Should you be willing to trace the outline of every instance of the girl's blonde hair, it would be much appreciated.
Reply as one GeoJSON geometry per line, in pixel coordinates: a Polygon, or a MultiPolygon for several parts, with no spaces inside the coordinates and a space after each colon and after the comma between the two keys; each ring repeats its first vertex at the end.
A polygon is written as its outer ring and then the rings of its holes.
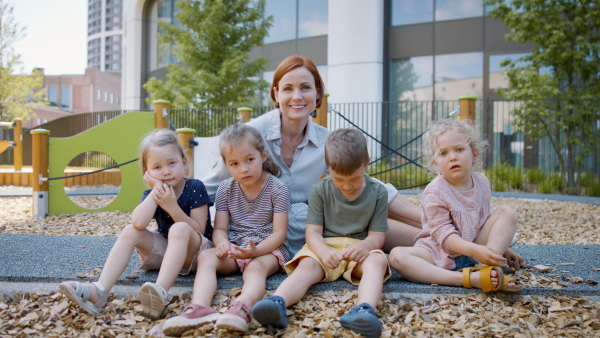
{"type": "MultiPolygon", "coordinates": [[[[147,159],[149,153],[153,147],[160,147],[171,146],[176,153],[180,154],[185,163],[189,162],[185,151],[179,141],[177,133],[168,129],[155,129],[155,130],[145,135],[139,146],[139,152],[140,166],[143,174],[147,171],[147,159]]],[[[186,170],[187,172],[187,165],[186,170]]]]}
{"type": "MultiPolygon", "coordinates": [[[[256,128],[245,124],[236,123],[230,126],[223,131],[220,136],[219,146],[221,155],[224,161],[226,161],[225,156],[225,152],[234,145],[245,142],[250,142],[252,146],[262,154],[266,150],[264,138],[256,128]]],[[[281,168],[272,160],[267,151],[267,157],[262,166],[263,170],[268,172],[277,177],[281,177],[281,168]]]]}
{"type": "Polygon", "coordinates": [[[477,161],[473,166],[473,170],[477,170],[481,169],[484,158],[488,148],[488,142],[480,138],[476,130],[476,128],[470,120],[458,121],[451,119],[441,119],[431,122],[423,136],[423,157],[426,167],[433,172],[439,174],[439,171],[437,167],[433,162],[437,145],[437,138],[442,134],[450,130],[454,130],[465,135],[468,143],[473,153],[473,155],[477,157],[477,161]]]}

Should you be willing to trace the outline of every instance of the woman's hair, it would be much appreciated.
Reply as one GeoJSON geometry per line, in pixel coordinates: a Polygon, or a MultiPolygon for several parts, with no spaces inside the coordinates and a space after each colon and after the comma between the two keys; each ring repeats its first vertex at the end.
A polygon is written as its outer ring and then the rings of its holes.
{"type": "Polygon", "coordinates": [[[226,161],[225,156],[226,151],[237,144],[248,142],[257,150],[262,154],[263,150],[267,152],[267,157],[265,161],[262,165],[262,169],[277,177],[281,177],[281,169],[271,158],[266,150],[264,138],[256,128],[245,124],[237,123],[230,126],[223,131],[220,136],[219,146],[221,155],[224,161],[226,161]]]}
{"type": "Polygon", "coordinates": [[[341,128],[330,133],[327,138],[324,149],[326,165],[332,170],[341,175],[347,176],[353,173],[362,166],[368,165],[370,160],[365,137],[359,130],[350,128],[341,128]]]}
{"type": "Polygon", "coordinates": [[[482,163],[488,148],[488,142],[480,138],[476,130],[476,128],[470,120],[458,121],[451,119],[441,119],[431,122],[423,136],[423,155],[426,167],[436,173],[440,173],[437,167],[433,162],[437,145],[437,140],[440,135],[448,131],[453,130],[463,134],[465,136],[474,156],[477,156],[477,161],[473,166],[473,170],[477,170],[481,169],[482,163]]]}
{"type": "Polygon", "coordinates": [[[324,92],[324,83],[315,64],[310,58],[298,55],[294,55],[286,58],[280,63],[275,71],[272,83],[270,89],[270,96],[273,101],[276,108],[279,108],[279,103],[276,101],[275,92],[278,88],[279,83],[283,76],[294,69],[304,67],[313,75],[318,98],[317,99],[316,106],[318,109],[321,105],[324,92]]]}
{"type": "Polygon", "coordinates": [[[171,146],[175,152],[180,154],[185,163],[188,163],[188,159],[185,151],[179,141],[177,133],[168,129],[155,129],[155,130],[145,135],[139,146],[139,152],[140,166],[143,174],[147,171],[147,159],[149,153],[153,147],[160,147],[171,146]]]}

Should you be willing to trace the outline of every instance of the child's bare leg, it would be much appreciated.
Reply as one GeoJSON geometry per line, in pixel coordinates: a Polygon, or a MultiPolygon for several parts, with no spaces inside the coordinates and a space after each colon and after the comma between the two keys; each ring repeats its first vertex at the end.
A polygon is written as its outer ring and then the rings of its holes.
{"type": "Polygon", "coordinates": [[[485,223],[475,241],[475,243],[486,246],[498,254],[503,255],[509,247],[516,231],[518,217],[516,212],[512,207],[505,205],[501,205],[496,210],[488,219],[485,223]]]}
{"type": "Polygon", "coordinates": [[[358,289],[359,303],[366,303],[375,308],[381,299],[384,277],[387,271],[388,263],[386,256],[380,253],[370,253],[363,263],[357,265],[352,274],[361,280],[358,289]]]}
{"type": "Polygon", "coordinates": [[[282,297],[284,299],[287,306],[293,305],[303,298],[306,293],[311,286],[321,281],[325,276],[324,272],[318,261],[311,257],[306,257],[301,259],[297,267],[292,274],[287,277],[274,292],[274,295],[282,297]]]}
{"type": "Polygon", "coordinates": [[[398,221],[416,228],[421,229],[421,219],[422,211],[420,207],[414,204],[407,199],[403,195],[397,194],[392,201],[388,205],[388,218],[398,221]]]}
{"type": "Polygon", "coordinates": [[[259,300],[263,298],[266,288],[266,278],[279,271],[279,263],[277,257],[271,254],[267,254],[253,259],[249,263],[244,270],[243,275],[243,281],[244,281],[241,294],[236,300],[241,301],[250,308],[259,300]]]}
{"type": "Polygon", "coordinates": [[[214,249],[209,249],[201,252],[198,258],[198,266],[194,283],[193,292],[191,303],[210,307],[213,298],[217,288],[217,273],[224,274],[230,274],[239,271],[237,264],[234,259],[227,258],[219,259],[216,255],[214,249]]]}
{"type": "MultiPolygon", "coordinates": [[[[98,282],[104,286],[107,295],[120,276],[125,270],[128,264],[134,248],[137,248],[139,253],[145,256],[149,255],[154,245],[153,236],[148,230],[137,230],[130,224],[125,227],[119,236],[116,242],[112,248],[105,262],[98,282]]],[[[89,301],[96,302],[99,296],[96,288],[91,284],[85,284],[90,294],[89,301]]],[[[75,284],[71,283],[74,288],[75,284]]]]}
{"type": "Polygon", "coordinates": [[[183,266],[189,266],[200,247],[201,243],[201,238],[187,223],[177,222],[172,225],[169,231],[169,238],[167,248],[158,275],[156,283],[168,291],[175,281],[183,266]]]}
{"type": "MultiPolygon", "coordinates": [[[[463,286],[462,279],[463,273],[459,271],[452,271],[439,267],[434,264],[430,253],[426,249],[419,247],[405,248],[399,247],[392,250],[389,256],[390,265],[405,278],[413,282],[428,284],[434,284],[454,286],[463,286]]],[[[473,272],[470,276],[470,282],[473,287],[481,288],[480,272],[473,272]]],[[[492,283],[496,288],[499,282],[497,271],[491,271],[491,278],[492,283]]]]}
{"type": "Polygon", "coordinates": [[[383,247],[383,252],[389,253],[393,249],[398,246],[405,247],[412,247],[414,244],[414,238],[419,234],[421,230],[420,225],[418,227],[403,223],[393,219],[388,219],[388,229],[383,247]]]}

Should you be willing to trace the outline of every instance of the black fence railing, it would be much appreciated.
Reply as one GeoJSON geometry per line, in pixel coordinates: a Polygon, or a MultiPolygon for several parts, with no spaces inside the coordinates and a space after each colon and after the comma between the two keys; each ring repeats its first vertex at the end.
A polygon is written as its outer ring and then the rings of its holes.
{"type": "MultiPolygon", "coordinates": [[[[550,193],[562,193],[600,196],[600,99],[583,100],[528,100],[524,101],[476,100],[476,123],[482,136],[490,142],[490,151],[484,161],[484,171],[492,183],[492,191],[516,191],[550,193]]],[[[423,168],[421,135],[432,120],[448,117],[451,112],[459,111],[458,101],[402,101],[392,102],[329,104],[328,128],[332,130],[343,127],[355,127],[361,129],[366,135],[372,160],[370,174],[401,189],[423,188],[434,176],[423,168]]],[[[191,128],[196,130],[196,136],[208,137],[217,135],[227,126],[237,121],[239,117],[237,108],[208,108],[204,109],[170,109],[169,118],[175,128],[191,128]]],[[[51,130],[52,137],[64,137],[71,136],[123,113],[119,111],[83,114],[53,121],[40,127],[51,130]]],[[[272,106],[252,107],[252,119],[272,110],[272,106]]],[[[24,134],[24,156],[24,165],[30,155],[29,132],[24,134]]],[[[12,164],[5,151],[0,157],[0,164],[12,164]]],[[[96,162],[99,157],[86,154],[85,158],[93,158],[96,162]]],[[[110,158],[106,160],[106,167],[114,164],[110,158]]]]}

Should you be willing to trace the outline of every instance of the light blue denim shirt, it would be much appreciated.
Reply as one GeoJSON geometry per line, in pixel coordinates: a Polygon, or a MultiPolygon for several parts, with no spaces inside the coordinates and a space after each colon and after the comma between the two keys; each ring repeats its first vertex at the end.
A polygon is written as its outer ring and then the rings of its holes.
{"type": "MultiPolygon", "coordinates": [[[[288,167],[282,159],[280,145],[282,141],[281,136],[281,114],[278,108],[248,122],[248,124],[258,129],[265,140],[269,155],[280,167],[282,171],[281,181],[287,185],[290,192],[291,209],[288,214],[289,218],[289,224],[287,237],[292,257],[301,248],[305,241],[305,235],[307,211],[307,201],[312,187],[323,175],[328,173],[324,158],[324,147],[329,131],[325,128],[314,123],[309,119],[304,139],[294,152],[292,166],[288,167]]],[[[213,201],[220,182],[231,176],[220,158],[216,166],[207,176],[202,179],[210,197],[213,201]]]]}

